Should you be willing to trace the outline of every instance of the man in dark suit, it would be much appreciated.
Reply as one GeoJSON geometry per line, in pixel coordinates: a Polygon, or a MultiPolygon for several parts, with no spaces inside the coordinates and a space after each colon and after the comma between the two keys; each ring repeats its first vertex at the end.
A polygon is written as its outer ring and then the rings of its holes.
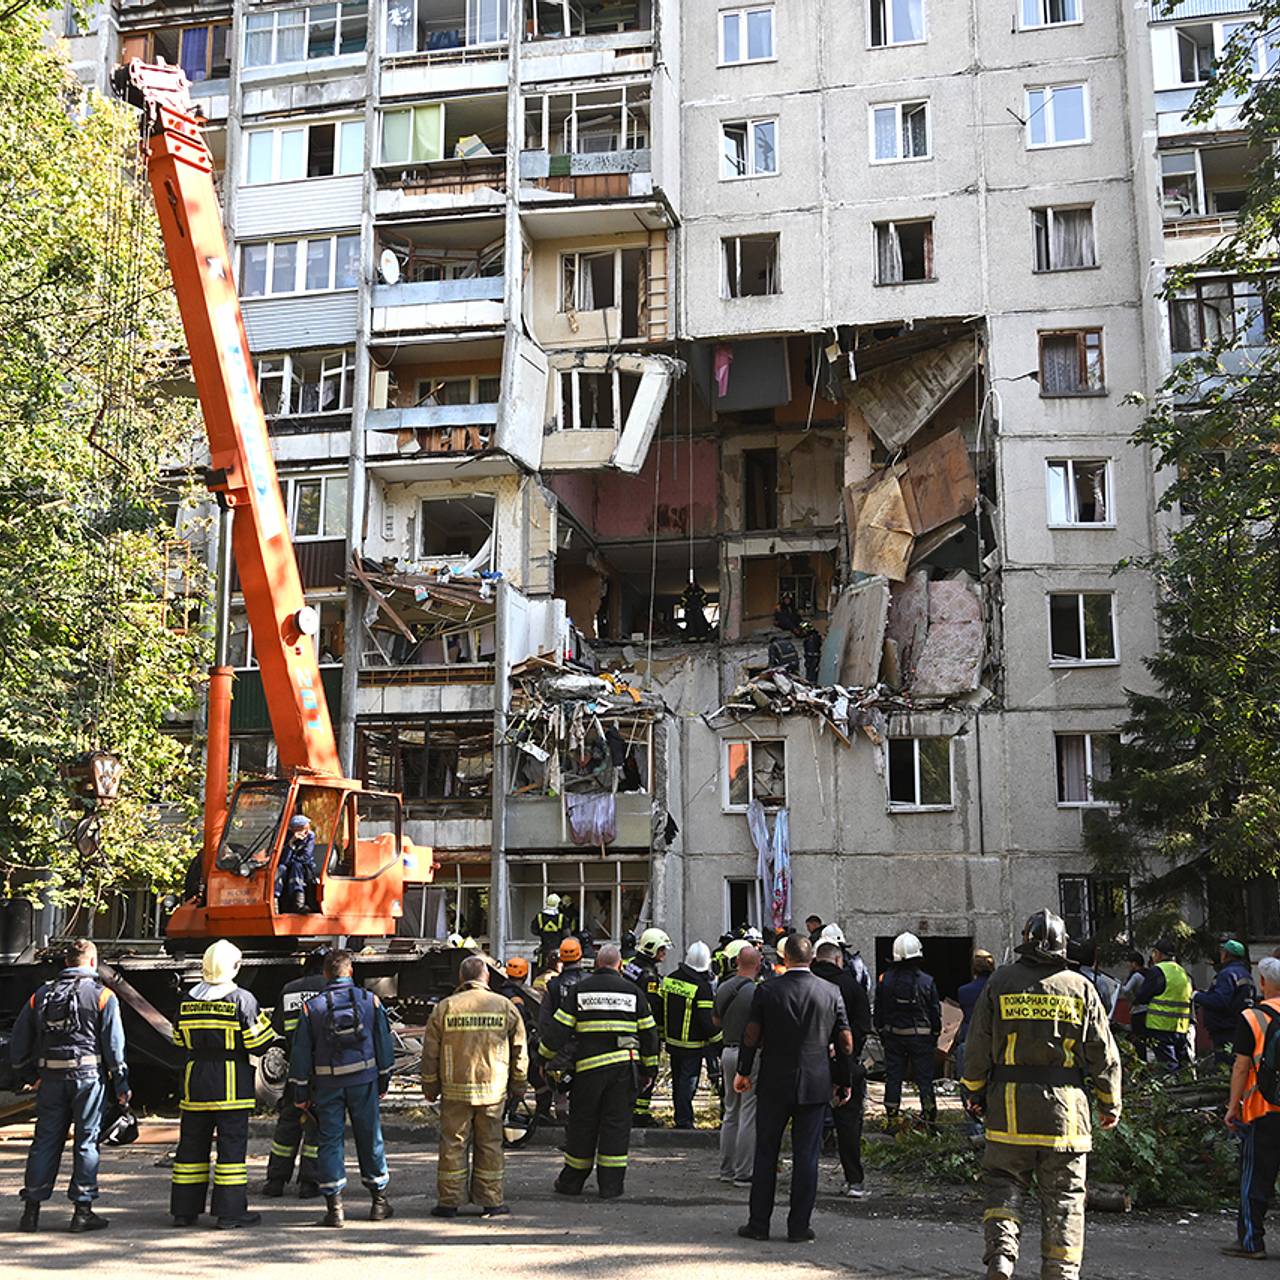
{"type": "Polygon", "coordinates": [[[745,1030],[733,1087],[740,1093],[750,1090],[755,1053],[762,1052],[757,1089],[756,1146],[748,1222],[737,1234],[750,1239],[767,1240],[775,1196],[779,1150],[788,1121],[792,1124],[792,1171],[787,1239],[795,1243],[815,1239],[809,1224],[817,1193],[820,1148],[826,1104],[845,1105],[851,1097],[852,1035],[838,988],[809,972],[814,950],[809,938],[791,934],[781,945],[785,973],[756,989],[745,1030]]]}

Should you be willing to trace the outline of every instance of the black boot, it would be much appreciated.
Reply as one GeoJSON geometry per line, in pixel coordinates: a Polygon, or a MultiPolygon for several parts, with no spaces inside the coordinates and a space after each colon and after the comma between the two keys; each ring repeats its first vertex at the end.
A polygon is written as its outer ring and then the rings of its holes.
{"type": "Polygon", "coordinates": [[[298,1193],[300,1199],[308,1199],[317,1198],[320,1194],[320,1190],[318,1184],[313,1181],[300,1181],[298,1193]]]}
{"type": "Polygon", "coordinates": [[[381,1221],[391,1218],[394,1211],[383,1189],[371,1190],[371,1207],[369,1216],[371,1221],[381,1221]]]}
{"type": "Polygon", "coordinates": [[[262,1185],[259,1193],[266,1198],[282,1198],[285,1192],[286,1183],[284,1179],[268,1177],[262,1185]]]}
{"type": "Polygon", "coordinates": [[[345,1214],[341,1192],[325,1196],[326,1204],[326,1213],[318,1225],[333,1228],[343,1228],[345,1224],[345,1214]]]}
{"type": "Polygon", "coordinates": [[[37,1232],[39,1223],[40,1205],[38,1201],[29,1200],[24,1202],[24,1207],[18,1230],[25,1232],[37,1232]]]}
{"type": "Polygon", "coordinates": [[[105,1229],[109,1224],[106,1219],[95,1214],[90,1203],[81,1202],[75,1204],[69,1228],[72,1233],[90,1232],[105,1229]]]}

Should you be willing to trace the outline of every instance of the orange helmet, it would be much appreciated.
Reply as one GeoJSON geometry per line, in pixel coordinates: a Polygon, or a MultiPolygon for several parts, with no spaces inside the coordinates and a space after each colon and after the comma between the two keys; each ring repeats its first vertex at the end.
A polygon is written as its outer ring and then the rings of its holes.
{"type": "Polygon", "coordinates": [[[576,938],[566,938],[560,943],[558,955],[561,962],[568,963],[576,962],[582,960],[582,945],[576,938]]]}
{"type": "Polygon", "coordinates": [[[518,981],[524,981],[529,977],[530,966],[528,960],[519,956],[515,956],[508,959],[505,966],[505,971],[507,976],[518,981]]]}

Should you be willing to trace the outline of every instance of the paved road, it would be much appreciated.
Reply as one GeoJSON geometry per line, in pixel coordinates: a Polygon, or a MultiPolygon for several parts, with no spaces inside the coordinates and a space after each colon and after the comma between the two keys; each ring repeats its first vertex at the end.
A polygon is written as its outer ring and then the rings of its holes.
{"type": "MultiPolygon", "coordinates": [[[[393,1147],[391,1193],[398,1215],[388,1223],[361,1222],[362,1189],[348,1196],[354,1219],[344,1232],[318,1231],[316,1202],[258,1201],[265,1220],[257,1229],[232,1232],[174,1230],[167,1219],[168,1172],[153,1165],[164,1149],[140,1145],[107,1155],[100,1209],[113,1226],[94,1236],[71,1236],[63,1230],[70,1211],[64,1198],[46,1206],[44,1228],[37,1237],[13,1233],[25,1147],[17,1141],[0,1141],[0,1198],[4,1272],[7,1276],[92,1274],[96,1280],[223,1276],[231,1269],[251,1269],[254,1280],[298,1277],[300,1265],[323,1266],[328,1277],[346,1267],[352,1280],[421,1280],[444,1269],[456,1280],[739,1280],[748,1272],[774,1279],[838,1275],[848,1280],[969,1280],[982,1274],[980,1233],[970,1215],[956,1222],[942,1204],[923,1202],[910,1214],[881,1192],[858,1204],[837,1198],[833,1170],[825,1168],[813,1245],[756,1244],[738,1239],[734,1230],[745,1218],[745,1191],[715,1181],[715,1154],[708,1150],[653,1150],[634,1153],[626,1202],[603,1203],[591,1195],[568,1201],[549,1191],[560,1157],[546,1147],[515,1153],[509,1161],[508,1192],[514,1215],[492,1222],[469,1216],[445,1223],[428,1217],[434,1185],[434,1153],[393,1147]]],[[[1220,1260],[1216,1246],[1232,1232],[1227,1218],[1152,1218],[1092,1218],[1085,1270],[1087,1280],[1190,1280],[1252,1274],[1248,1263],[1220,1260]]],[[[260,1181],[266,1161],[259,1154],[250,1160],[251,1180],[260,1181]]],[[[1033,1277],[1038,1270],[1028,1258],[1019,1274],[1033,1277]]]]}

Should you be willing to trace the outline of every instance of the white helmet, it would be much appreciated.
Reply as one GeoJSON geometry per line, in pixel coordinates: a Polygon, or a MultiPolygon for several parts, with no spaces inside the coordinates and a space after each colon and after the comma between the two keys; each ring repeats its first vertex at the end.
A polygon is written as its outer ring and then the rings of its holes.
{"type": "Polygon", "coordinates": [[[747,947],[753,945],[749,938],[744,937],[730,942],[724,949],[724,955],[727,961],[736,961],[737,956],[747,947]]]}
{"type": "Polygon", "coordinates": [[[554,911],[559,908],[561,900],[558,894],[552,893],[547,895],[545,902],[545,910],[554,911]]]}
{"type": "Polygon", "coordinates": [[[909,960],[922,958],[923,954],[921,943],[918,937],[910,932],[904,932],[894,939],[892,953],[894,962],[901,962],[909,960]]]}
{"type": "Polygon", "coordinates": [[[226,939],[220,939],[211,944],[204,953],[202,959],[202,978],[206,983],[216,986],[233,982],[241,964],[242,954],[239,948],[226,939]]]}
{"type": "Polygon", "coordinates": [[[711,967],[711,954],[707,944],[701,941],[696,941],[689,946],[685,958],[685,965],[696,972],[703,973],[708,972],[711,967]]]}
{"type": "Polygon", "coordinates": [[[743,936],[744,940],[754,945],[758,945],[763,943],[763,934],[759,928],[752,926],[747,928],[743,936]]]}
{"type": "Polygon", "coordinates": [[[662,930],[658,928],[648,928],[642,932],[637,944],[637,952],[650,957],[656,957],[659,950],[669,949],[672,945],[670,937],[662,930]]]}
{"type": "Polygon", "coordinates": [[[819,936],[819,943],[830,942],[842,947],[846,945],[846,938],[838,924],[832,923],[825,925],[819,936]]]}

